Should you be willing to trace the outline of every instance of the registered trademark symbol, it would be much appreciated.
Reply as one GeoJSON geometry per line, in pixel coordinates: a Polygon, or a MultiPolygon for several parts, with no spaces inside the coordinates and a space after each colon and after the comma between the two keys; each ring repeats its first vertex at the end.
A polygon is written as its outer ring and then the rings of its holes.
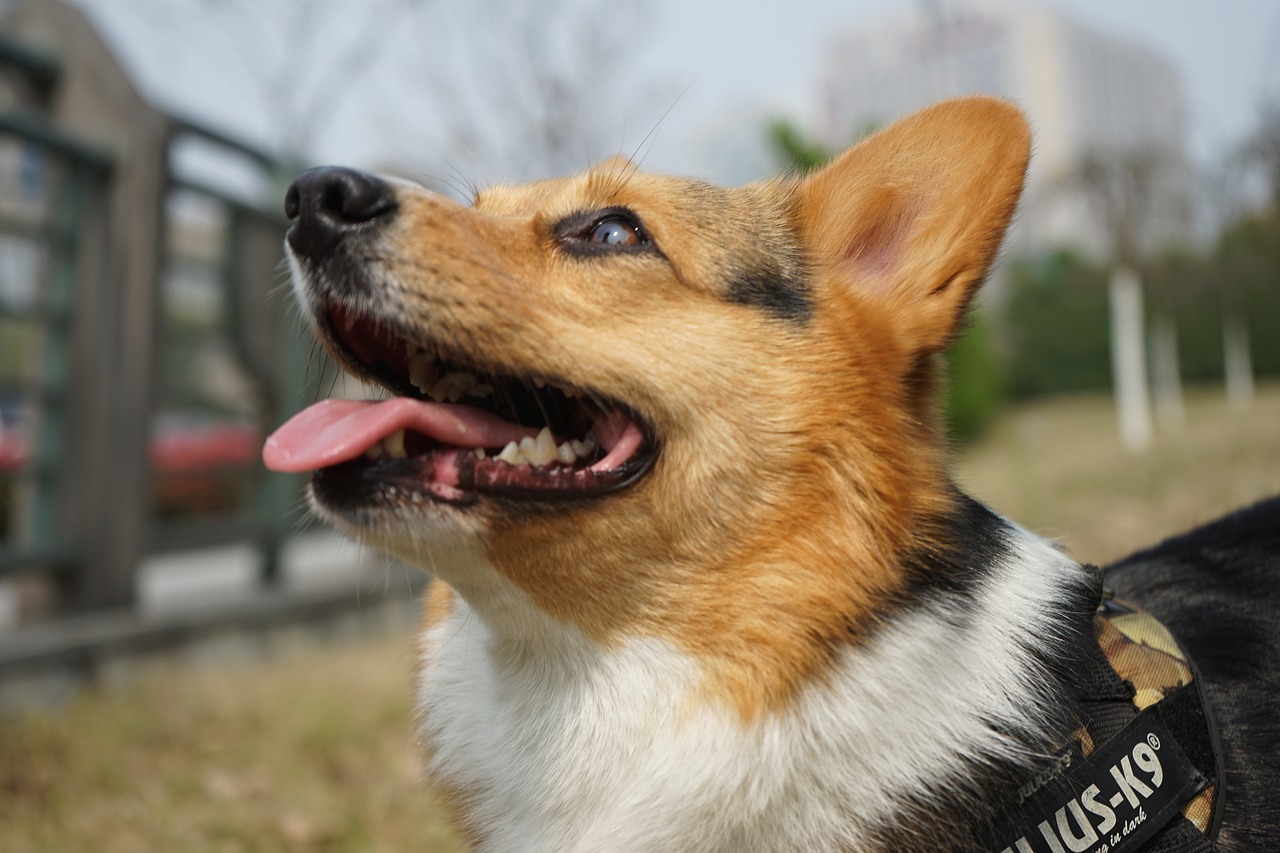
{"type": "Polygon", "coordinates": [[[1150,747],[1154,750],[1159,750],[1161,745],[1159,738],[1153,733],[1147,735],[1147,741],[1150,747]]]}

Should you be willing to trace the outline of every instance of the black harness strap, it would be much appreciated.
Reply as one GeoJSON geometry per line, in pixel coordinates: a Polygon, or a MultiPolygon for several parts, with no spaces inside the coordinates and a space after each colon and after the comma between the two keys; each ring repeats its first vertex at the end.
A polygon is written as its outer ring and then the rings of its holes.
{"type": "Polygon", "coordinates": [[[1076,740],[1053,759],[1055,767],[1044,783],[1001,811],[990,837],[989,849],[1001,853],[1213,853],[1221,800],[1222,772],[1215,728],[1192,664],[1178,648],[1176,656],[1123,635],[1109,620],[1127,617],[1129,626],[1161,633],[1176,645],[1151,615],[1113,601],[1101,591],[1101,573],[1097,574],[1099,606],[1095,622],[1099,641],[1088,645],[1077,681],[1081,718],[1076,740]],[[1212,785],[1212,813],[1205,832],[1179,813],[1182,808],[1212,785]],[[1135,684],[1122,678],[1118,669],[1135,673],[1135,684]]]}

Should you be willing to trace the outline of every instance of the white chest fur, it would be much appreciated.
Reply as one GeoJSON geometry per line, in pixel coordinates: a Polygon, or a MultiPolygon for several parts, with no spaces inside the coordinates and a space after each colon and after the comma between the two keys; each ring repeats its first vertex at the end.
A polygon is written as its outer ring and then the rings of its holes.
{"type": "Polygon", "coordinates": [[[964,754],[1008,755],[1011,743],[997,731],[1019,731],[1036,718],[1041,684],[1026,648],[1030,637],[1051,643],[1052,604],[1080,569],[1037,538],[1025,537],[964,613],[943,605],[915,609],[842,658],[832,679],[808,687],[788,711],[744,724],[730,708],[703,699],[698,663],[661,640],[638,638],[608,651],[571,630],[547,621],[537,647],[504,639],[464,604],[423,638],[427,657],[419,697],[432,776],[467,794],[473,819],[494,851],[700,850],[704,851],[860,849],[893,816],[906,795],[928,790],[964,754]]]}

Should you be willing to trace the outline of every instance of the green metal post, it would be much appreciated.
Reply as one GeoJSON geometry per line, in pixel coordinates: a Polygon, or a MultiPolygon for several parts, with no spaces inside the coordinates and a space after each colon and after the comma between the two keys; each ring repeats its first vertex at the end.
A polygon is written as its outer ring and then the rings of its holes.
{"type": "Polygon", "coordinates": [[[63,170],[54,208],[49,245],[49,274],[42,304],[43,333],[38,377],[41,405],[34,423],[32,468],[35,484],[32,500],[30,540],[32,547],[42,551],[51,551],[59,548],[60,489],[64,487],[63,466],[58,463],[65,457],[66,398],[70,369],[70,308],[78,261],[78,233],[88,201],[89,175],[70,160],[63,170]]]}

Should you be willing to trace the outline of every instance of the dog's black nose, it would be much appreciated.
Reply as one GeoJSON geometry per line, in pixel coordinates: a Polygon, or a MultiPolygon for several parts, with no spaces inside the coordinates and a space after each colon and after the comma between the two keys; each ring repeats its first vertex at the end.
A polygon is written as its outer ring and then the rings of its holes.
{"type": "Polygon", "coordinates": [[[296,221],[288,233],[289,244],[298,253],[317,258],[329,252],[338,241],[349,234],[377,228],[390,219],[397,207],[394,191],[386,182],[375,176],[351,169],[335,167],[318,167],[303,172],[287,190],[284,206],[286,216],[296,221]]]}

